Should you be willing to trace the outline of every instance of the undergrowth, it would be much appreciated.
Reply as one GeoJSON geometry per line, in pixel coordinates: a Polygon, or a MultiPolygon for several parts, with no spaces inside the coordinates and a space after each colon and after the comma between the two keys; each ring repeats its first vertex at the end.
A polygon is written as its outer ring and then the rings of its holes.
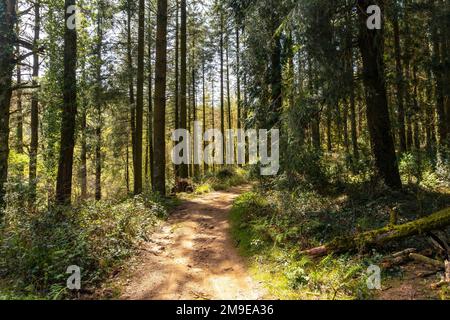
{"type": "Polygon", "coordinates": [[[219,191],[226,190],[232,187],[236,186],[241,185],[249,181],[248,173],[245,169],[241,168],[230,168],[221,169],[216,172],[207,175],[195,186],[194,194],[199,195],[211,192],[212,191],[219,191]]]}
{"type": "Polygon", "coordinates": [[[75,293],[67,289],[66,282],[70,274],[66,274],[67,268],[74,265],[81,268],[81,292],[93,288],[122,265],[130,257],[134,254],[140,242],[148,240],[152,230],[160,220],[167,216],[167,207],[174,205],[170,201],[164,200],[151,194],[146,194],[117,203],[105,201],[84,203],[70,208],[56,208],[37,210],[27,210],[17,207],[8,208],[0,237],[0,299],[71,299],[75,293]]]}
{"type": "MultiPolygon", "coordinates": [[[[346,178],[341,180],[327,181],[322,188],[316,188],[308,181],[304,184],[301,175],[285,174],[275,178],[261,180],[257,188],[252,192],[244,194],[236,200],[231,213],[232,233],[242,254],[249,258],[254,275],[264,283],[273,297],[284,299],[361,299],[370,298],[377,293],[368,289],[366,283],[368,267],[372,264],[378,264],[385,254],[407,246],[418,247],[427,245],[424,240],[416,237],[388,245],[378,251],[357,252],[338,256],[329,256],[321,260],[312,261],[308,258],[298,254],[302,250],[321,245],[336,237],[353,234],[385,226],[389,223],[389,213],[394,209],[398,214],[400,223],[412,220],[450,206],[450,193],[433,173],[423,170],[420,179],[414,176],[414,170],[407,170],[405,164],[402,178],[411,182],[401,191],[393,191],[378,183],[349,174],[346,178]]],[[[383,279],[389,275],[383,273],[383,279]]],[[[326,173],[321,177],[327,177],[326,173]]]]}

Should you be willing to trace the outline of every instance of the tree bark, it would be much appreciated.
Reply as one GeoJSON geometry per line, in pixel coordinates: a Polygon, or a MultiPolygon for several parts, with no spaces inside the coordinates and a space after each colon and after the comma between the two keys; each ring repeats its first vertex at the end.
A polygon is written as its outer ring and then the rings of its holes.
{"type": "Polygon", "coordinates": [[[12,91],[12,77],[14,65],[14,46],[15,36],[14,27],[16,19],[16,0],[0,0],[0,88],[0,221],[1,223],[2,213],[6,203],[5,197],[6,193],[5,188],[5,183],[7,182],[8,170],[9,142],[9,128],[10,106],[12,91]]]}
{"type": "MultiPolygon", "coordinates": [[[[31,102],[31,130],[30,153],[29,166],[30,204],[34,204],[36,197],[37,173],[37,158],[39,138],[39,109],[38,92],[34,91],[32,95],[31,102]]],[[[37,86],[37,78],[39,75],[39,55],[36,49],[37,49],[40,36],[40,1],[36,0],[34,8],[35,21],[34,28],[34,35],[33,46],[35,51],[33,55],[33,77],[32,84],[37,86]]]]}
{"type": "Polygon", "coordinates": [[[102,174],[102,158],[101,154],[102,136],[102,75],[101,71],[102,63],[103,35],[102,23],[103,19],[103,2],[100,1],[97,16],[97,28],[96,61],[95,69],[96,71],[95,96],[95,103],[96,121],[95,134],[96,138],[95,145],[95,200],[97,201],[101,200],[102,196],[101,180],[102,174]]]}
{"type": "Polygon", "coordinates": [[[393,14],[393,22],[392,20],[394,35],[394,46],[396,66],[396,78],[397,94],[397,103],[398,109],[397,111],[398,131],[400,152],[403,153],[407,151],[406,142],[405,120],[404,97],[404,87],[403,70],[401,56],[400,34],[398,16],[398,8],[396,7],[393,14]]]}
{"type": "Polygon", "coordinates": [[[241,92],[240,71],[240,39],[239,26],[236,26],[236,72],[237,100],[237,121],[238,129],[242,129],[242,114],[241,107],[242,109],[241,102],[241,92]]]}
{"type": "MultiPolygon", "coordinates": [[[[179,33],[180,26],[179,25],[179,15],[180,7],[179,2],[180,1],[176,0],[176,15],[175,20],[176,18],[175,31],[175,93],[174,91],[175,99],[175,129],[180,129],[180,92],[179,65],[180,48],[179,33]]],[[[180,165],[175,165],[174,169],[175,181],[177,181],[180,174],[180,165]]]]}
{"type": "MultiPolygon", "coordinates": [[[[166,83],[167,61],[167,0],[158,0],[157,19],[156,57],[155,97],[154,130],[155,161],[154,170],[155,168],[154,177],[155,182],[154,186],[154,190],[162,195],[166,195],[165,178],[166,150],[165,147],[165,123],[166,101],[166,83]]],[[[185,0],[181,2],[185,5],[185,0]]]]}
{"type": "Polygon", "coordinates": [[[65,22],[64,45],[64,68],[63,91],[63,105],[61,127],[60,147],[56,191],[56,200],[59,205],[68,205],[71,203],[72,181],[73,159],[75,140],[76,114],[77,112],[77,91],[76,74],[77,52],[77,33],[76,28],[70,30],[66,23],[71,14],[66,12],[69,7],[75,5],[75,0],[65,0],[65,22]]]}
{"type": "Polygon", "coordinates": [[[222,152],[223,156],[222,160],[222,164],[226,164],[226,154],[225,149],[226,151],[225,127],[224,92],[224,23],[223,8],[220,8],[220,66],[220,104],[221,126],[221,131],[223,139],[222,140],[222,152]]]}
{"type": "MultiPolygon", "coordinates": [[[[180,129],[187,129],[187,63],[187,23],[186,0],[181,0],[180,4],[181,14],[180,39],[180,53],[181,55],[180,68],[180,129]]],[[[188,164],[181,164],[179,168],[179,175],[181,179],[187,179],[189,175],[188,168],[188,164]]]]}
{"type": "Polygon", "coordinates": [[[143,162],[142,164],[143,156],[143,115],[144,93],[144,57],[145,35],[145,0],[139,0],[138,19],[138,37],[137,80],[136,103],[136,128],[135,137],[136,153],[134,165],[134,194],[137,195],[142,193],[143,187],[142,182],[143,184],[143,162]]]}
{"type": "Polygon", "coordinates": [[[150,182],[152,186],[154,183],[154,179],[153,175],[154,171],[154,156],[153,133],[153,93],[152,95],[153,86],[152,55],[153,40],[152,39],[153,31],[151,20],[151,10],[149,10],[149,15],[148,22],[149,26],[148,31],[148,70],[148,113],[148,130],[147,141],[149,153],[148,158],[148,167],[150,178],[150,182]]]}
{"type": "Polygon", "coordinates": [[[431,26],[432,58],[432,68],[435,78],[435,91],[436,103],[437,123],[437,127],[439,147],[439,157],[443,156],[441,150],[445,148],[446,144],[447,131],[447,127],[445,111],[444,96],[444,81],[442,71],[441,48],[439,38],[438,30],[435,19],[436,15],[436,9],[434,5],[434,1],[430,0],[430,4],[432,8],[432,18],[430,22],[431,26]]]}
{"type": "Polygon", "coordinates": [[[134,91],[133,61],[132,54],[131,24],[132,15],[131,6],[131,0],[128,0],[127,3],[127,67],[129,86],[129,96],[130,118],[131,144],[132,153],[132,157],[133,167],[136,160],[136,121],[135,108],[136,110],[134,91]]]}
{"type": "Polygon", "coordinates": [[[372,148],[375,158],[375,162],[378,172],[386,184],[390,187],[398,189],[402,187],[395,150],[394,143],[392,138],[384,73],[384,64],[383,55],[384,39],[383,30],[368,30],[366,23],[368,16],[366,13],[368,6],[376,4],[384,8],[383,1],[363,0],[358,0],[358,9],[360,21],[360,33],[359,44],[363,62],[363,78],[366,91],[367,119],[371,141],[372,148]]]}

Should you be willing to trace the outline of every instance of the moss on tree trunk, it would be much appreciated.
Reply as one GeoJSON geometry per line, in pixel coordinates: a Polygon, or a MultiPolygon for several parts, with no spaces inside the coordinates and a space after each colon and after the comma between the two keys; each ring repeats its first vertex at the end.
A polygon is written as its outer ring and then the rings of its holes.
{"type": "Polygon", "coordinates": [[[301,253],[313,256],[320,256],[332,253],[339,253],[349,251],[362,249],[370,247],[375,247],[383,245],[387,243],[408,237],[423,234],[429,231],[444,228],[450,225],[450,208],[448,208],[426,217],[400,225],[392,225],[379,229],[366,232],[353,236],[343,237],[337,238],[323,246],[304,251],[301,253]]]}

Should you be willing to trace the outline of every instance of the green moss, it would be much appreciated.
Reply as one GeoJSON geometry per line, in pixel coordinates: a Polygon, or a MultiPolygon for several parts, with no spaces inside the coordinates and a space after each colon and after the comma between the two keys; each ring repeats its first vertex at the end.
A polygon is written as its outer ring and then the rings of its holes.
{"type": "Polygon", "coordinates": [[[425,232],[444,227],[450,225],[450,208],[448,208],[433,214],[427,217],[423,218],[400,225],[390,225],[383,228],[363,233],[353,237],[347,237],[337,238],[325,246],[331,251],[329,252],[340,252],[353,249],[361,249],[367,247],[381,245],[396,239],[401,239],[405,237],[423,234],[425,232]]]}

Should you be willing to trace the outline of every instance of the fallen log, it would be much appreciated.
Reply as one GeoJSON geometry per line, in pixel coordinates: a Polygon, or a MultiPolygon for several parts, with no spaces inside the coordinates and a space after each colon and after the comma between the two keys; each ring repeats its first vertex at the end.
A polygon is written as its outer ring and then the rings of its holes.
{"type": "Polygon", "coordinates": [[[383,228],[374,230],[351,236],[337,238],[327,244],[301,252],[301,254],[312,256],[321,256],[333,253],[340,253],[355,250],[360,250],[372,247],[378,247],[390,242],[406,238],[412,236],[424,234],[430,231],[435,230],[442,229],[450,225],[450,208],[448,208],[426,217],[400,225],[390,225],[383,228]]]}
{"type": "Polygon", "coordinates": [[[410,253],[409,257],[414,260],[421,263],[430,265],[435,267],[439,269],[444,269],[444,263],[440,261],[433,259],[427,257],[419,254],[414,253],[410,253]]]}
{"type": "Polygon", "coordinates": [[[408,248],[408,249],[395,253],[390,256],[385,258],[381,263],[381,266],[385,269],[389,269],[395,266],[400,265],[409,261],[409,254],[412,253],[416,252],[416,248],[408,248]]]}

